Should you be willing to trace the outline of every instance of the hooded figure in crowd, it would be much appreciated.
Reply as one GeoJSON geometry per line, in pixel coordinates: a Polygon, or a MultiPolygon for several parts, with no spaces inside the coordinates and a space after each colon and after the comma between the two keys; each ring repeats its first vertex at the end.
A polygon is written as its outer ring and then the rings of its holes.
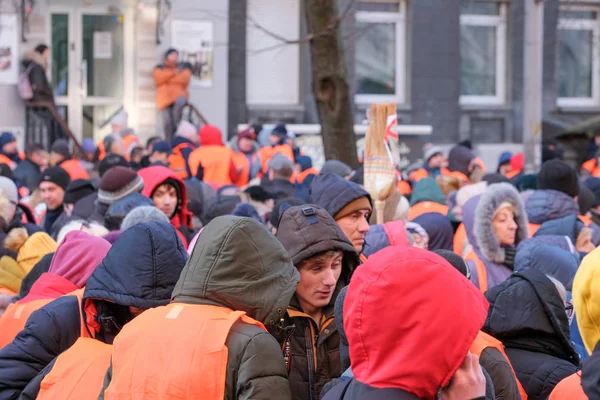
{"type": "Polygon", "coordinates": [[[554,235],[567,236],[578,251],[583,254],[586,254],[592,251],[596,248],[594,239],[599,240],[598,230],[596,231],[591,228],[586,227],[577,215],[569,215],[564,217],[550,220],[540,225],[533,237],[538,237],[548,235],[554,235]]]}
{"type": "Polygon", "coordinates": [[[369,218],[373,209],[372,201],[370,195],[364,188],[333,173],[317,175],[312,182],[310,190],[311,202],[327,210],[337,223],[346,236],[352,243],[357,251],[361,253],[364,247],[366,234],[369,230],[369,218]]]}
{"type": "Polygon", "coordinates": [[[172,153],[169,157],[169,162],[170,168],[174,170],[180,178],[185,180],[193,176],[189,164],[189,157],[194,150],[198,148],[199,136],[197,127],[188,121],[184,120],[180,122],[175,136],[171,143],[172,149],[172,153]]]}
{"type": "Polygon", "coordinates": [[[425,229],[429,237],[427,249],[431,251],[440,250],[453,250],[453,244],[454,232],[451,224],[447,217],[435,212],[433,213],[429,213],[423,214],[413,220],[413,221],[425,229]]]}
{"type": "Polygon", "coordinates": [[[277,237],[288,252],[300,275],[300,281],[286,314],[286,324],[291,330],[288,336],[280,339],[288,369],[290,385],[293,399],[302,400],[318,399],[324,385],[342,374],[339,351],[339,337],[336,327],[334,315],[334,305],[339,291],[349,283],[351,274],[359,262],[358,253],[331,216],[322,208],[310,204],[288,208],[281,216],[277,233],[277,237]]]}
{"type": "Polygon", "coordinates": [[[172,225],[175,227],[180,238],[186,248],[194,233],[190,231],[191,225],[191,214],[187,208],[187,199],[186,186],[173,170],[160,166],[154,166],[140,170],[138,173],[144,182],[143,195],[151,199],[156,207],[160,209],[170,220],[172,225]]]}
{"type": "Polygon", "coordinates": [[[531,400],[545,400],[558,382],[577,371],[579,358],[570,341],[569,325],[565,307],[566,294],[563,286],[557,280],[552,280],[538,270],[528,268],[511,276],[508,280],[486,292],[486,297],[490,303],[490,307],[483,331],[491,335],[501,341],[520,382],[531,400]]]}
{"type": "Polygon", "coordinates": [[[422,178],[415,186],[412,194],[410,203],[411,207],[408,214],[408,219],[413,220],[422,214],[435,212],[445,216],[448,214],[448,208],[445,197],[440,187],[434,178],[422,178]]]}
{"type": "Polygon", "coordinates": [[[599,260],[600,250],[595,250],[584,259],[576,274],[573,286],[573,303],[577,321],[586,350],[591,355],[582,362],[581,370],[566,378],[557,385],[549,399],[554,400],[568,399],[573,400],[584,400],[600,398],[600,303],[600,265],[599,260]]]}
{"type": "Polygon", "coordinates": [[[475,356],[470,354],[469,350],[485,319],[488,305],[482,295],[455,269],[445,260],[434,253],[411,247],[390,247],[377,253],[355,271],[346,294],[343,313],[345,331],[348,340],[354,378],[339,383],[325,395],[324,400],[415,399],[434,399],[441,393],[449,398],[472,399],[484,397],[486,390],[485,379],[475,356]],[[455,383],[466,370],[478,375],[477,384],[468,392],[456,393],[455,383]],[[445,340],[437,340],[441,331],[445,332],[445,340]],[[400,301],[389,301],[395,293],[400,301]],[[399,294],[408,292],[412,293],[410,298],[399,294]],[[415,286],[421,290],[414,291],[415,286]]]}
{"type": "Polygon", "coordinates": [[[389,246],[401,246],[410,245],[411,243],[404,221],[397,221],[387,222],[383,224],[371,225],[365,239],[365,245],[362,254],[367,257],[389,246]]]}
{"type": "Polygon", "coordinates": [[[487,190],[483,195],[474,197],[465,204],[463,218],[468,239],[472,249],[464,259],[468,261],[471,272],[471,281],[483,292],[503,282],[512,274],[517,245],[528,237],[527,226],[527,219],[522,202],[516,189],[511,184],[501,183],[488,186],[487,190]]]}
{"type": "Polygon", "coordinates": [[[8,178],[0,176],[0,241],[2,249],[0,253],[2,255],[7,254],[16,255],[7,250],[4,244],[5,238],[13,230],[19,228],[25,228],[29,236],[35,233],[43,230],[33,223],[23,222],[24,210],[19,204],[18,189],[14,182],[8,178]]]}
{"type": "MultiPolygon", "coordinates": [[[[169,224],[152,222],[138,224],[122,234],[88,279],[85,288],[59,298],[33,313],[22,330],[12,342],[0,350],[0,368],[3,372],[3,378],[0,382],[0,399],[15,399],[28,386],[27,396],[35,398],[41,382],[52,369],[50,365],[55,358],[69,348],[80,338],[92,338],[110,345],[123,326],[143,310],[168,304],[173,289],[187,258],[187,254],[174,228],[169,224]],[[35,378],[43,369],[45,373],[35,378]]],[[[80,370],[85,371],[90,362],[78,366],[80,370]]],[[[63,376],[64,380],[76,378],[63,376]]]]}
{"type": "Polygon", "coordinates": [[[148,392],[162,398],[291,399],[290,389],[281,350],[277,342],[266,330],[275,331],[281,329],[285,311],[299,281],[299,275],[282,245],[268,231],[265,226],[251,219],[228,216],[217,218],[207,225],[200,236],[173,292],[172,304],[147,311],[125,327],[115,341],[112,362],[105,386],[104,399],[144,397],[148,392]],[[160,329],[153,328],[160,323],[160,329]]]}
{"type": "Polygon", "coordinates": [[[48,272],[41,275],[32,286],[27,296],[10,305],[0,319],[0,349],[12,342],[15,337],[24,327],[27,320],[32,313],[59,297],[84,287],[89,277],[108,252],[110,244],[103,239],[91,236],[83,231],[73,231],[68,234],[57,249],[50,265],[48,272]]]}
{"type": "Polygon", "coordinates": [[[237,181],[238,175],[237,168],[235,162],[235,156],[234,152],[223,144],[221,131],[217,127],[210,125],[204,125],[200,130],[200,147],[193,151],[188,158],[188,163],[192,176],[196,176],[200,165],[204,171],[203,181],[214,185],[220,187],[233,184],[237,181]]]}

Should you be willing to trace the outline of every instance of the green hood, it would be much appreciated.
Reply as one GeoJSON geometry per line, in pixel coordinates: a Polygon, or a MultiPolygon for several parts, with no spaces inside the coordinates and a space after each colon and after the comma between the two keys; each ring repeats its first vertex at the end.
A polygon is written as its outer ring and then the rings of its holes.
{"type": "Polygon", "coordinates": [[[412,206],[420,202],[429,201],[435,202],[444,205],[445,203],[445,197],[440,187],[437,183],[434,178],[424,178],[419,180],[415,186],[411,198],[410,205],[412,206]]]}
{"type": "Polygon", "coordinates": [[[284,314],[299,281],[299,274],[283,246],[263,225],[253,219],[230,216],[216,218],[203,230],[185,266],[173,292],[172,302],[216,305],[246,312],[248,316],[263,323],[267,328],[276,324],[284,314]]]}

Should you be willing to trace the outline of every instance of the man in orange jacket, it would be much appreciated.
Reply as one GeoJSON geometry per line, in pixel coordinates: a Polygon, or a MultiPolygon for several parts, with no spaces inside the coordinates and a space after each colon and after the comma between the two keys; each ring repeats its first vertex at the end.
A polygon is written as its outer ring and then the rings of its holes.
{"type": "Polygon", "coordinates": [[[196,176],[200,165],[202,165],[204,172],[204,181],[219,187],[230,185],[237,181],[238,175],[237,168],[234,160],[235,156],[232,150],[224,146],[222,139],[222,133],[217,127],[210,125],[204,125],[200,130],[200,142],[201,146],[190,154],[188,161],[189,166],[192,176],[196,176]]]}
{"type": "Polygon", "coordinates": [[[58,139],[52,144],[51,151],[51,161],[53,166],[59,166],[65,170],[69,175],[71,180],[83,179],[85,180],[89,179],[89,175],[79,160],[73,158],[67,141],[63,139],[58,139]]]}
{"type": "Polygon", "coordinates": [[[187,63],[179,63],[179,52],[175,49],[170,47],[165,54],[164,63],[155,67],[153,73],[153,78],[157,87],[156,100],[157,107],[161,112],[163,122],[165,138],[170,142],[182,117],[183,109],[187,103],[189,96],[188,88],[192,75],[191,66],[187,63]]]}

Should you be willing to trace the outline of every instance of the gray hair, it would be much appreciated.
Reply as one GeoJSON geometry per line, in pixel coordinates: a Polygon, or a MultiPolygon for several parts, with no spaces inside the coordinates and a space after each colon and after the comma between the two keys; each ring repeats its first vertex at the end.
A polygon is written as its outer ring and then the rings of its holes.
{"type": "Polygon", "coordinates": [[[566,289],[562,283],[551,275],[546,275],[547,278],[555,285],[558,292],[561,298],[563,303],[566,303],[567,295],[566,289]]]}
{"type": "Polygon", "coordinates": [[[121,224],[121,230],[124,231],[137,224],[143,222],[164,222],[169,223],[169,218],[160,210],[153,206],[140,206],[135,208],[126,215],[121,224]]]}

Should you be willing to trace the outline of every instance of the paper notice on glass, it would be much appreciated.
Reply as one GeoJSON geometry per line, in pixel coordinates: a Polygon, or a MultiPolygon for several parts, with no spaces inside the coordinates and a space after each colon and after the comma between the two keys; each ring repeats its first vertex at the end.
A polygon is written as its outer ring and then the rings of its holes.
{"type": "Polygon", "coordinates": [[[112,59],[112,55],[113,51],[112,46],[112,32],[105,32],[99,31],[93,33],[93,53],[94,59],[112,59]]]}
{"type": "Polygon", "coordinates": [[[19,73],[18,46],[19,31],[18,28],[17,16],[13,14],[7,14],[5,15],[0,15],[0,85],[11,85],[17,83],[19,73]]]}
{"type": "Polygon", "coordinates": [[[213,53],[213,23],[209,21],[175,20],[171,23],[172,35],[171,46],[179,51],[180,61],[184,66],[191,69],[192,73],[192,86],[203,87],[211,87],[213,83],[213,70],[214,66],[213,53]]]}

